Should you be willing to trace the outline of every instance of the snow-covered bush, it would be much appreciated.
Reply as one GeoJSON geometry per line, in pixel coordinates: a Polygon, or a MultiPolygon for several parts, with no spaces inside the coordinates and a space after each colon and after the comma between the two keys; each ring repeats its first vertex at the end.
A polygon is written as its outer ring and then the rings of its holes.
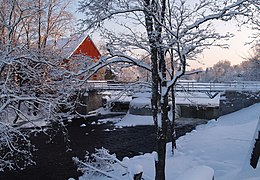
{"type": "Polygon", "coordinates": [[[99,149],[95,149],[95,153],[91,154],[89,154],[89,152],[86,153],[84,162],[80,160],[76,157],[74,157],[73,160],[78,167],[78,171],[79,170],[84,173],[83,177],[87,179],[95,178],[105,176],[117,179],[118,178],[115,178],[111,172],[112,172],[116,169],[115,168],[114,166],[116,162],[120,162],[116,157],[115,153],[111,155],[107,149],[103,148],[99,149]]]}
{"type": "Polygon", "coordinates": [[[129,179],[133,179],[133,177],[137,174],[142,173],[143,169],[141,165],[131,163],[129,158],[126,157],[121,161],[117,159],[115,154],[110,154],[108,150],[104,148],[100,148],[102,149],[95,149],[95,153],[89,154],[89,151],[85,156],[85,160],[83,161],[80,160],[76,157],[73,158],[73,160],[78,167],[78,171],[79,170],[84,173],[82,177],[82,179],[97,179],[103,177],[108,177],[116,180],[129,179]]]}
{"type": "Polygon", "coordinates": [[[28,139],[28,135],[24,132],[21,132],[20,130],[0,122],[0,147],[1,151],[0,156],[0,171],[4,171],[6,169],[22,169],[29,165],[35,164],[34,163],[33,159],[32,161],[32,156],[31,152],[34,148],[34,147],[30,142],[28,139]]]}

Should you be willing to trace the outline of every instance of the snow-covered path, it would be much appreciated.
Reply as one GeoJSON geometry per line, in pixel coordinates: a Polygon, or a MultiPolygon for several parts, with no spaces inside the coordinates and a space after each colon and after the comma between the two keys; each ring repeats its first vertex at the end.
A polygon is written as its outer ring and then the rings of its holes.
{"type": "MultiPolygon", "coordinates": [[[[260,166],[258,162],[258,168],[254,169],[250,166],[247,158],[249,153],[249,148],[252,142],[256,127],[259,122],[260,112],[260,104],[256,104],[254,105],[236,112],[220,117],[217,121],[213,120],[209,121],[207,125],[200,125],[193,131],[181,137],[177,141],[177,149],[173,158],[171,155],[170,148],[170,144],[168,144],[166,174],[168,179],[174,179],[183,175],[189,169],[197,166],[204,165],[208,166],[214,169],[215,173],[214,172],[215,179],[222,180],[226,180],[239,179],[243,180],[248,179],[260,179],[260,166]]],[[[154,168],[152,154],[146,154],[142,156],[132,158],[132,163],[137,163],[142,165],[144,169],[144,178],[149,176],[152,180],[154,176],[154,168]]]]}

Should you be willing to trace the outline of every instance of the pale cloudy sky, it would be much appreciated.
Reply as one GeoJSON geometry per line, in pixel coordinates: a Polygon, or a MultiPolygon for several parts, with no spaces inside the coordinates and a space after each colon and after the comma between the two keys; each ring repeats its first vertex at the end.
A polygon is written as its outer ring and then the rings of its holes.
{"type": "MultiPolygon", "coordinates": [[[[206,67],[210,67],[217,63],[219,61],[224,60],[228,60],[230,61],[232,65],[239,64],[243,61],[249,56],[250,49],[250,45],[246,45],[246,43],[251,41],[253,40],[248,37],[251,36],[253,32],[248,28],[243,28],[239,30],[239,29],[235,24],[235,23],[230,22],[224,23],[220,22],[222,23],[216,24],[217,31],[222,33],[229,32],[233,33],[235,36],[226,43],[230,45],[229,49],[224,49],[216,47],[214,47],[204,51],[204,53],[199,56],[198,61],[199,62],[190,62],[191,68],[195,68],[202,67],[205,69],[206,67]]],[[[92,38],[95,43],[98,44],[100,40],[97,35],[92,35],[92,38]]],[[[73,8],[70,10],[75,11],[76,11],[77,7],[77,3],[73,3],[73,8]]],[[[81,14],[75,13],[76,18],[82,18],[81,14]]]]}

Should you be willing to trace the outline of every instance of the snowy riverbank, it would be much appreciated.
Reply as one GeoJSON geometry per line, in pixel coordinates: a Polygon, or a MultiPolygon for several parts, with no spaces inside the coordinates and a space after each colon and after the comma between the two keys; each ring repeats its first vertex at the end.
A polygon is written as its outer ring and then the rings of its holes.
{"type": "MultiPolygon", "coordinates": [[[[190,169],[199,166],[208,166],[214,170],[215,179],[222,180],[226,180],[239,179],[244,180],[248,179],[253,180],[260,179],[260,164],[255,170],[250,166],[248,157],[251,152],[250,147],[254,139],[253,138],[258,122],[259,124],[260,110],[260,104],[256,104],[254,105],[236,112],[220,117],[217,121],[213,120],[210,121],[206,124],[197,126],[196,130],[181,137],[177,141],[177,148],[174,157],[171,155],[170,144],[167,144],[167,148],[166,173],[167,179],[175,179],[181,176],[190,169]]],[[[130,164],[138,164],[142,166],[144,174],[143,175],[144,179],[154,179],[154,156],[148,153],[143,155],[134,157],[130,159],[130,164]]],[[[117,173],[121,171],[115,171],[114,175],[120,177],[122,179],[126,178],[117,173]]],[[[79,179],[83,180],[85,178],[82,177],[79,179]]]]}

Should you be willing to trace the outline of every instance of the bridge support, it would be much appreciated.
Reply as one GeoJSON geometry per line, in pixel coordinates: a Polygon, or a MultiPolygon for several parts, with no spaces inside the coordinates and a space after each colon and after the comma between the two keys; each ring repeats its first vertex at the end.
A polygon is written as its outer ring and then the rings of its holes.
{"type": "Polygon", "coordinates": [[[208,106],[190,105],[176,105],[179,107],[180,111],[180,117],[187,118],[193,118],[206,119],[210,120],[211,119],[215,119],[219,117],[219,107],[217,106],[208,106]]]}
{"type": "Polygon", "coordinates": [[[88,91],[85,90],[80,93],[80,97],[79,98],[80,100],[78,104],[77,103],[76,111],[81,114],[83,115],[87,115],[88,113],[89,112],[97,109],[101,107],[102,107],[102,95],[98,93],[99,92],[94,90],[88,91]]]}

